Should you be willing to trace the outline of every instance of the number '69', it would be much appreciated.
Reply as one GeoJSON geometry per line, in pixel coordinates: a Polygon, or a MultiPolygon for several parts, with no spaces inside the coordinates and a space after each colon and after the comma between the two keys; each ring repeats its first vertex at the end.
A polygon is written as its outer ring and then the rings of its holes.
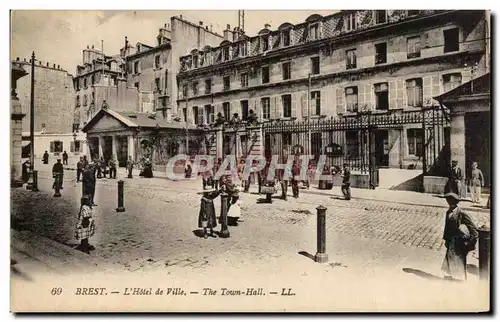
{"type": "Polygon", "coordinates": [[[62,293],[62,288],[60,287],[56,287],[58,288],[52,288],[51,293],[51,295],[61,295],[62,293]]]}

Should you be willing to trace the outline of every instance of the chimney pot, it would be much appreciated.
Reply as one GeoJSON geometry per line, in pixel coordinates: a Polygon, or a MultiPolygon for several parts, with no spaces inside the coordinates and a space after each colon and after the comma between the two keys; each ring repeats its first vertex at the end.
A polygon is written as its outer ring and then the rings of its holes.
{"type": "Polygon", "coordinates": [[[164,26],[165,30],[167,28],[167,24],[165,22],[164,26]]]}
{"type": "Polygon", "coordinates": [[[60,69],[60,65],[57,65],[57,68],[60,69]]]}
{"type": "Polygon", "coordinates": [[[92,45],[92,49],[94,49],[94,45],[92,45]]]}
{"type": "Polygon", "coordinates": [[[270,28],[272,26],[270,24],[266,23],[265,26],[266,29],[270,28]]]}
{"type": "Polygon", "coordinates": [[[26,62],[26,58],[24,58],[24,62],[26,62]]]}
{"type": "Polygon", "coordinates": [[[231,28],[230,29],[230,24],[227,24],[227,26],[226,30],[230,30],[231,28]]]}
{"type": "Polygon", "coordinates": [[[199,25],[202,26],[203,26],[203,21],[199,21],[199,25]]]}
{"type": "Polygon", "coordinates": [[[87,49],[89,49],[89,46],[87,44],[87,49]]]}
{"type": "Polygon", "coordinates": [[[182,13],[180,16],[180,19],[183,19],[182,13]]]}
{"type": "Polygon", "coordinates": [[[56,68],[56,64],[53,64],[53,68],[55,69],[56,68]]]}
{"type": "Polygon", "coordinates": [[[208,31],[209,29],[209,27],[207,26],[205,26],[205,30],[208,31]]]}

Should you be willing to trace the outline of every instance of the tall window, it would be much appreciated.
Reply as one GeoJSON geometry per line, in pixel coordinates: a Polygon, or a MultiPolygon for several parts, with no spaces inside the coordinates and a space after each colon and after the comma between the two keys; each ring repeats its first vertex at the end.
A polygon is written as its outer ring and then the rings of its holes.
{"type": "Polygon", "coordinates": [[[351,13],[347,15],[346,15],[344,19],[344,25],[346,29],[346,31],[351,31],[357,28],[356,19],[356,15],[355,13],[351,13]]]}
{"type": "Polygon", "coordinates": [[[223,48],[223,60],[225,61],[229,61],[230,57],[230,50],[229,46],[227,46],[223,48]]]}
{"type": "Polygon", "coordinates": [[[223,105],[223,111],[224,117],[226,121],[229,121],[230,117],[230,103],[228,102],[224,102],[223,105]]]}
{"type": "Polygon", "coordinates": [[[80,106],[80,97],[78,94],[76,97],[76,106],[80,106]]]}
{"type": "Polygon", "coordinates": [[[347,111],[352,112],[357,112],[358,108],[358,89],[355,85],[354,87],[348,87],[345,89],[346,103],[346,107],[347,111]]]}
{"type": "Polygon", "coordinates": [[[376,109],[379,110],[388,110],[389,106],[389,102],[388,85],[387,83],[380,83],[374,85],[375,96],[376,100],[376,109]]]}
{"type": "Polygon", "coordinates": [[[421,57],[420,56],[421,48],[420,36],[414,36],[416,37],[411,37],[407,38],[407,57],[408,59],[421,57]]]}
{"type": "Polygon", "coordinates": [[[248,73],[244,73],[240,75],[241,81],[241,87],[243,88],[248,86],[248,73]]]}
{"type": "Polygon", "coordinates": [[[209,104],[207,105],[205,105],[205,112],[207,116],[207,123],[210,124],[214,122],[215,120],[215,111],[214,106],[213,106],[209,104]]]}
{"type": "Polygon", "coordinates": [[[312,115],[317,115],[317,116],[321,115],[321,92],[319,91],[314,91],[312,92],[311,93],[311,99],[312,115]]]}
{"type": "Polygon", "coordinates": [[[242,120],[247,120],[248,118],[248,114],[249,110],[248,105],[248,100],[244,100],[240,101],[241,110],[242,120]]]}
{"type": "Polygon", "coordinates": [[[346,69],[352,69],[356,68],[357,64],[356,55],[356,50],[354,49],[350,50],[347,50],[346,53],[346,69]]]}
{"type": "Polygon", "coordinates": [[[319,57],[311,57],[311,74],[315,75],[320,74],[320,62],[319,57]]]}
{"type": "Polygon", "coordinates": [[[156,92],[160,92],[161,91],[161,87],[160,78],[155,78],[155,90],[156,92]]]}
{"type": "Polygon", "coordinates": [[[139,61],[135,61],[137,62],[134,62],[134,74],[138,74],[140,71],[139,61]]]}
{"type": "Polygon", "coordinates": [[[282,33],[283,46],[286,47],[286,46],[290,46],[291,42],[291,30],[289,29],[285,29],[287,30],[283,30],[282,33]]]}
{"type": "Polygon", "coordinates": [[[183,98],[187,98],[188,96],[188,86],[187,84],[183,84],[182,88],[183,98]]]}
{"type": "Polygon", "coordinates": [[[422,107],[423,105],[423,96],[422,81],[421,77],[416,79],[411,79],[406,81],[407,95],[407,102],[408,106],[418,107],[422,107]]]}
{"type": "Polygon", "coordinates": [[[291,94],[285,94],[287,95],[282,95],[282,97],[283,115],[285,118],[289,118],[292,117],[292,109],[291,94]]]}
{"type": "Polygon", "coordinates": [[[375,64],[379,64],[386,63],[387,61],[387,44],[385,43],[380,43],[375,45],[375,64]]]}
{"type": "Polygon", "coordinates": [[[187,108],[183,108],[182,113],[183,111],[183,116],[184,122],[188,123],[187,122],[187,108]]]}
{"type": "Polygon", "coordinates": [[[282,64],[282,72],[283,80],[287,80],[291,78],[291,63],[289,62],[287,62],[282,64]]]}
{"type": "Polygon", "coordinates": [[[91,104],[94,104],[95,102],[95,92],[91,92],[91,104]]]}
{"type": "Polygon", "coordinates": [[[92,75],[91,78],[91,84],[94,85],[95,83],[95,75],[92,75]]]}
{"type": "Polygon", "coordinates": [[[84,88],[87,88],[87,79],[88,78],[84,77],[84,88]]]}
{"type": "Polygon", "coordinates": [[[75,83],[76,91],[79,91],[80,89],[80,79],[76,79],[78,80],[75,80],[75,83]]]}
{"type": "Polygon", "coordinates": [[[262,67],[262,83],[264,84],[269,83],[269,68],[267,65],[266,67],[262,67]]]}
{"type": "Polygon", "coordinates": [[[198,95],[199,91],[198,86],[198,81],[196,81],[192,83],[193,95],[198,95]]]}
{"type": "Polygon", "coordinates": [[[263,53],[264,52],[269,50],[269,36],[267,35],[265,36],[263,36],[260,38],[261,40],[263,53]]]}
{"type": "Polygon", "coordinates": [[[84,95],[83,98],[83,105],[86,106],[87,106],[87,95],[84,95]]]}
{"type": "Polygon", "coordinates": [[[459,30],[458,28],[455,28],[446,30],[443,31],[444,37],[444,53],[449,52],[458,51],[459,49],[459,30]]]}
{"type": "Polygon", "coordinates": [[[224,76],[223,79],[223,90],[226,91],[230,89],[230,76],[224,76]]]}
{"type": "Polygon", "coordinates": [[[197,55],[193,55],[193,59],[192,57],[193,63],[193,68],[198,68],[199,62],[199,56],[197,55]]]}
{"type": "Polygon", "coordinates": [[[358,146],[359,148],[358,132],[356,131],[347,131],[345,132],[346,142],[346,155],[347,159],[354,159],[358,157],[358,146]]]}
{"type": "Polygon", "coordinates": [[[314,40],[319,39],[319,25],[317,22],[316,24],[312,24],[309,28],[309,38],[310,40],[314,40]]]}
{"type": "Polygon", "coordinates": [[[198,107],[196,106],[195,106],[191,109],[193,109],[193,112],[194,124],[200,124],[199,121],[199,114],[201,114],[203,113],[199,113],[198,107]]]}
{"type": "Polygon", "coordinates": [[[422,156],[423,154],[423,148],[424,134],[423,129],[408,129],[407,131],[408,153],[410,155],[414,155],[418,157],[422,156]]]}
{"type": "Polygon", "coordinates": [[[386,10],[376,10],[375,13],[375,23],[378,24],[386,23],[387,21],[387,14],[386,10]]]}
{"type": "Polygon", "coordinates": [[[159,68],[160,66],[160,56],[158,55],[156,56],[155,57],[155,68],[159,68]]]}
{"type": "Polygon", "coordinates": [[[248,45],[246,41],[244,41],[240,43],[239,48],[240,54],[243,58],[244,57],[248,55],[248,45]]]}
{"type": "Polygon", "coordinates": [[[270,99],[269,97],[265,97],[261,99],[262,117],[264,119],[270,119],[270,99]]]}
{"type": "Polygon", "coordinates": [[[444,91],[447,92],[461,85],[462,81],[462,77],[460,73],[455,73],[451,74],[443,75],[443,83],[444,91]]]}
{"type": "Polygon", "coordinates": [[[210,94],[211,92],[212,84],[212,80],[210,79],[206,79],[205,82],[205,94],[210,94]]]}

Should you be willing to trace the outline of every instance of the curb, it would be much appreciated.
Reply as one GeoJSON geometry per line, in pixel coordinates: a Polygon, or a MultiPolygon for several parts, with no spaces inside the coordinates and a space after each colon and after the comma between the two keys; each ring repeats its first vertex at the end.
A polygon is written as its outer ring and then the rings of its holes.
{"type": "MultiPolygon", "coordinates": [[[[405,205],[416,206],[422,206],[435,207],[444,209],[448,209],[448,207],[442,205],[424,204],[413,203],[407,202],[393,201],[389,201],[372,198],[362,197],[357,197],[351,196],[351,199],[358,199],[365,200],[382,202],[389,203],[396,203],[405,205]]],[[[469,207],[465,206],[460,209],[478,212],[491,213],[491,209],[481,208],[469,207]]],[[[307,190],[302,193],[309,194],[328,196],[332,197],[334,195],[327,193],[315,191],[307,190]]]]}

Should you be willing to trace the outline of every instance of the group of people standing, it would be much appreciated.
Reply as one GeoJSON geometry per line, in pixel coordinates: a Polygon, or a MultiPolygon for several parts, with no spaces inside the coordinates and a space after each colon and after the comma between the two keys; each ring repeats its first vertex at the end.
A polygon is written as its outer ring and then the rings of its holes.
{"type": "Polygon", "coordinates": [[[451,167],[449,171],[448,178],[445,188],[445,193],[452,192],[458,195],[459,199],[465,199],[467,194],[467,187],[469,187],[469,191],[471,196],[471,201],[474,203],[480,203],[481,200],[482,188],[484,185],[484,177],[482,172],[479,168],[477,162],[473,162],[470,170],[465,177],[464,172],[458,165],[458,161],[454,160],[451,163],[451,167]]]}

